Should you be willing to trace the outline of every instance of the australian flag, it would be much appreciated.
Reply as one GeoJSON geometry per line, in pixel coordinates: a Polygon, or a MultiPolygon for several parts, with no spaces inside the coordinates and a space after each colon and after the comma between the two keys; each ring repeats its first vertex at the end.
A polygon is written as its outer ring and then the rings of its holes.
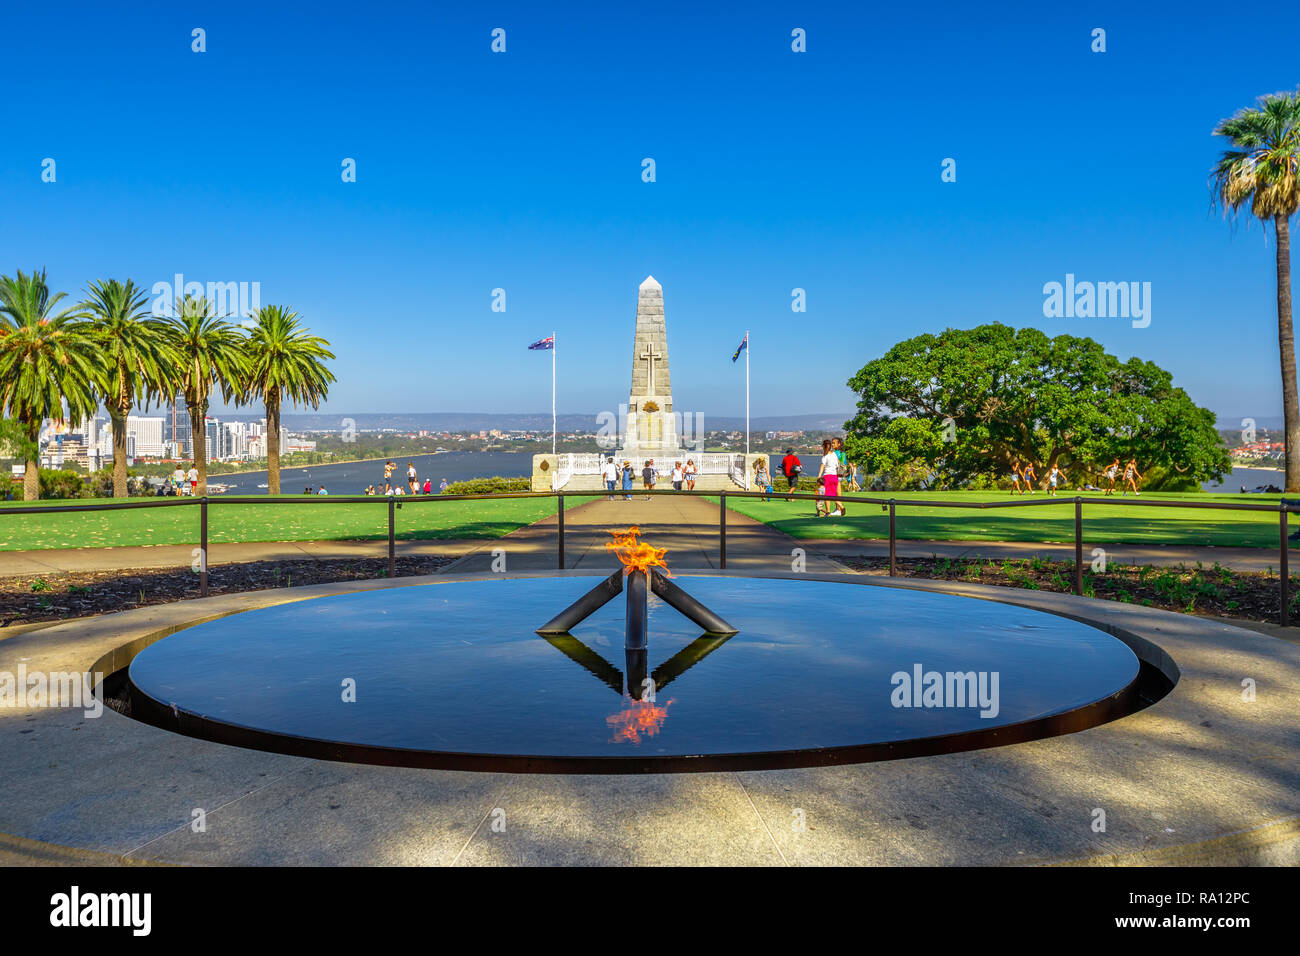
{"type": "Polygon", "coordinates": [[[733,363],[737,361],[743,351],[747,348],[748,338],[747,332],[745,336],[733,355],[732,358],[733,363]]]}
{"type": "Polygon", "coordinates": [[[533,343],[528,346],[528,350],[549,350],[554,349],[554,336],[550,336],[533,343]]]}

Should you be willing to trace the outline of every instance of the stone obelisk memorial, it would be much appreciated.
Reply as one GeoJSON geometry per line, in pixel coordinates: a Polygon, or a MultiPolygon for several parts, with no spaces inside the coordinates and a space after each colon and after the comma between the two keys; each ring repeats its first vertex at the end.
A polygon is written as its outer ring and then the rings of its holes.
{"type": "MultiPolygon", "coordinates": [[[[614,455],[618,464],[629,461],[635,475],[637,489],[641,484],[641,473],[646,461],[652,459],[660,474],[660,488],[670,488],[669,476],[675,462],[693,459],[698,467],[697,490],[722,490],[746,487],[735,476],[752,474],[753,457],[738,453],[703,455],[697,443],[694,449],[684,448],[678,425],[681,417],[674,414],[663,291],[655,277],[649,276],[639,285],[632,353],[632,377],[627,403],[618,414],[617,445],[599,453],[543,454],[533,455],[532,491],[550,491],[557,488],[572,492],[602,489],[601,464],[607,456],[614,455]]],[[[609,434],[610,447],[615,435],[609,434]]]]}
{"type": "Polygon", "coordinates": [[[671,467],[680,450],[673,412],[669,359],[662,286],[650,275],[640,284],[633,345],[632,379],[624,430],[618,454],[632,461],[638,471],[646,459],[653,459],[661,471],[671,467]]]}

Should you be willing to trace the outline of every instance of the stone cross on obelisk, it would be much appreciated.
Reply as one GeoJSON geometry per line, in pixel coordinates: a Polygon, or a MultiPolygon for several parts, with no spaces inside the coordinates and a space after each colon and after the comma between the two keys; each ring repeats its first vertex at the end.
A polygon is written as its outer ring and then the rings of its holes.
{"type": "MultiPolygon", "coordinates": [[[[672,399],[662,287],[651,275],[640,284],[634,337],[633,370],[626,426],[623,438],[623,453],[638,469],[645,458],[654,458],[660,470],[664,470],[664,459],[678,455],[679,443],[672,412],[672,399]]],[[[669,460],[666,464],[670,469],[673,462],[669,460]]]]}

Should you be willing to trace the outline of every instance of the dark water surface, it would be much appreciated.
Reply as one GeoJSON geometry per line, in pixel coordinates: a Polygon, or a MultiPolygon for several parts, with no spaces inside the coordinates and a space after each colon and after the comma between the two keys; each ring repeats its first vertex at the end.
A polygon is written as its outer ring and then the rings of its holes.
{"type": "Polygon", "coordinates": [[[648,662],[641,666],[623,650],[624,599],[618,596],[574,631],[572,639],[548,642],[533,631],[597,582],[592,576],[440,583],[321,598],[246,612],[183,630],[145,649],[130,666],[132,682],[155,699],[224,722],[291,735],[368,745],[470,753],[605,756],[729,753],[844,746],[979,730],[1065,712],[1115,693],[1136,678],[1139,661],[1125,645],[1099,630],[1056,616],[986,601],[899,589],[810,581],[682,576],[676,582],[741,630],[729,640],[709,639],[673,609],[651,597],[648,662]],[[892,676],[918,667],[924,672],[984,672],[987,706],[896,706],[902,694],[892,676]],[[629,697],[628,674],[639,696],[649,676],[656,687],[654,705],[629,697]],[[343,701],[346,680],[355,681],[356,702],[343,701]]]}

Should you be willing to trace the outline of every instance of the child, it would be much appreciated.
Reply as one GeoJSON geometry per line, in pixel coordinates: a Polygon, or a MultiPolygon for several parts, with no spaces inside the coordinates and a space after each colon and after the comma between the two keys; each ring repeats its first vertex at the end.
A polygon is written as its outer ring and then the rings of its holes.
{"type": "Polygon", "coordinates": [[[1027,462],[1023,468],[1022,477],[1027,493],[1031,495],[1035,494],[1033,484],[1036,479],[1036,471],[1032,462],[1027,462]]]}
{"type": "Polygon", "coordinates": [[[816,515],[819,517],[829,516],[829,504],[824,498],[826,491],[826,484],[824,476],[819,476],[817,480],[816,494],[818,498],[815,505],[816,509],[816,515]]]}
{"type": "Polygon", "coordinates": [[[1048,476],[1049,489],[1048,496],[1055,496],[1058,485],[1064,486],[1064,475],[1060,471],[1058,467],[1054,463],[1048,476]]]}
{"type": "Polygon", "coordinates": [[[767,501],[771,500],[771,495],[774,491],[769,475],[765,458],[760,458],[755,461],[755,484],[759,490],[763,491],[767,494],[762,500],[767,501]]]}
{"type": "Polygon", "coordinates": [[[1142,476],[1138,472],[1135,458],[1131,458],[1125,467],[1124,474],[1124,481],[1126,485],[1122,495],[1126,497],[1130,487],[1136,496],[1140,496],[1137,486],[1136,481],[1142,480],[1142,476]]]}

